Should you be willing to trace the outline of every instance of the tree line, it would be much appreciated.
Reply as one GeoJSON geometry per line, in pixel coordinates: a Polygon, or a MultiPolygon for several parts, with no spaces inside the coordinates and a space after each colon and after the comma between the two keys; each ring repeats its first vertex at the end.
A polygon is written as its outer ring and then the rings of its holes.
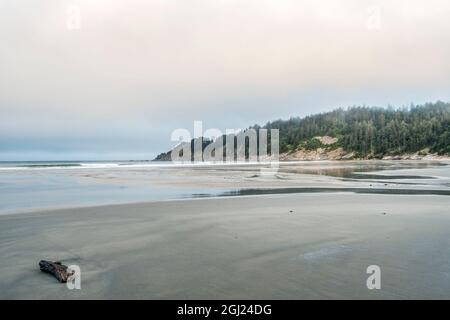
{"type": "MultiPolygon", "coordinates": [[[[329,112],[308,116],[303,118],[297,117],[286,120],[280,120],[269,122],[261,128],[267,129],[279,129],[280,135],[280,152],[289,152],[300,148],[305,142],[317,136],[331,136],[339,139],[337,145],[347,151],[354,152],[360,157],[372,157],[377,158],[386,155],[394,155],[419,152],[425,150],[433,153],[444,154],[450,154],[450,103],[439,102],[396,109],[392,107],[387,108],[359,106],[345,109],[341,108],[329,112]]],[[[260,126],[256,125],[252,128],[260,129],[260,126]]]]}
{"type": "MultiPolygon", "coordinates": [[[[268,142],[270,151],[270,129],[279,129],[279,149],[281,153],[289,152],[303,148],[310,150],[315,149],[321,146],[319,142],[313,138],[319,136],[329,136],[338,138],[338,142],[334,144],[332,148],[340,147],[349,152],[354,152],[356,157],[365,158],[381,158],[386,155],[397,155],[420,152],[450,155],[450,103],[439,102],[400,108],[390,107],[386,108],[361,106],[336,109],[332,111],[304,117],[294,117],[287,120],[278,120],[267,123],[263,126],[255,125],[249,128],[257,130],[268,129],[268,142]]],[[[154,160],[170,160],[171,151],[161,154],[154,160]]],[[[203,138],[203,149],[213,141],[203,138]]],[[[191,140],[191,150],[194,154],[194,140],[191,140]]],[[[224,137],[224,145],[228,137],[224,137]]]]}

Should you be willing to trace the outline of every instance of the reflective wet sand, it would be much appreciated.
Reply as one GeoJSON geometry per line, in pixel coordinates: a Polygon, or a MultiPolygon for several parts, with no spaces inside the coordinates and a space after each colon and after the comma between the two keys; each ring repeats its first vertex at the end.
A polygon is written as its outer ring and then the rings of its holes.
{"type": "Polygon", "coordinates": [[[0,297],[8,299],[105,299],[168,299],[249,299],[411,299],[450,299],[450,197],[431,195],[396,195],[323,193],[319,194],[291,194],[159,202],[61,210],[26,214],[15,214],[0,217],[0,297]],[[81,290],[69,290],[50,276],[39,271],[38,261],[42,259],[62,260],[66,264],[78,264],[81,269],[81,290]],[[381,290],[369,290],[366,285],[367,269],[371,264],[381,267],[381,290]]]}
{"type": "Polygon", "coordinates": [[[169,299],[249,299],[450,299],[450,172],[446,162],[394,162],[357,162],[285,163],[276,171],[256,165],[166,167],[86,170],[72,169],[24,172],[8,176],[2,172],[3,203],[19,204],[10,215],[3,209],[0,219],[0,299],[169,299]],[[40,259],[61,260],[67,265],[76,264],[81,268],[82,290],[69,290],[50,276],[39,271],[38,264],[40,259]],[[369,290],[366,285],[367,269],[371,264],[381,268],[381,290],[369,290]],[[92,196],[87,200],[119,201],[127,204],[94,206],[89,202],[80,202],[86,194],[92,196]],[[65,203],[72,208],[39,210],[39,204],[59,205],[65,203]],[[32,206],[32,213],[19,207],[28,201],[32,206]]]}

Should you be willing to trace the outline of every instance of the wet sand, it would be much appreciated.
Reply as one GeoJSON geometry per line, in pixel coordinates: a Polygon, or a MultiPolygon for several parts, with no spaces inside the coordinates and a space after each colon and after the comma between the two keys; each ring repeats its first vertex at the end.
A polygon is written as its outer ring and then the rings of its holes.
{"type": "Polygon", "coordinates": [[[329,192],[389,193],[406,194],[410,193],[446,195],[450,194],[450,163],[441,161],[373,161],[281,162],[277,171],[270,168],[270,164],[205,164],[183,165],[165,164],[137,165],[105,167],[45,168],[0,168],[0,215],[67,208],[76,208],[88,206],[107,205],[193,198],[257,194],[329,192]]]}
{"type": "Polygon", "coordinates": [[[289,194],[182,200],[45,211],[0,216],[0,298],[10,299],[284,299],[450,299],[450,197],[435,195],[393,195],[338,193],[319,194],[289,194]],[[61,260],[66,264],[78,264],[81,269],[81,290],[69,290],[50,276],[39,271],[38,264],[40,259],[61,260]],[[381,290],[368,290],[366,286],[366,267],[377,264],[381,269],[381,290]]]}

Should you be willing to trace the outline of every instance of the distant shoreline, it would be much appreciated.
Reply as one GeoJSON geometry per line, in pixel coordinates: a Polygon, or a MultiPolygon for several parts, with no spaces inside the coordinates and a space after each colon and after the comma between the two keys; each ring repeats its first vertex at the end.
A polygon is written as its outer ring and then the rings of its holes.
{"type": "MultiPolygon", "coordinates": [[[[332,158],[326,157],[322,158],[320,157],[312,158],[308,157],[300,158],[291,156],[287,153],[280,154],[280,162],[305,161],[450,161],[450,156],[433,155],[421,156],[413,155],[409,154],[401,155],[385,156],[382,158],[332,158]]],[[[155,159],[150,162],[172,162],[172,160],[168,159],[155,159]]],[[[228,163],[225,161],[216,161],[217,164],[224,163],[228,163]]],[[[204,161],[190,161],[193,163],[201,163],[204,161]]],[[[247,163],[244,161],[240,162],[234,162],[237,163],[247,163]]]]}

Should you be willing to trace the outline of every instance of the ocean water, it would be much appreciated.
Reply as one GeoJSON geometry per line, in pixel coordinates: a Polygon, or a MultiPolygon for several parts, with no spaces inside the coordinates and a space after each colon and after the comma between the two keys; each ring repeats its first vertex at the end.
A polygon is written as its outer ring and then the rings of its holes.
{"type": "Polygon", "coordinates": [[[16,170],[17,171],[23,170],[44,169],[61,169],[82,168],[86,169],[93,168],[104,168],[102,169],[111,168],[145,166],[163,166],[174,165],[170,162],[152,161],[145,161],[131,160],[129,161],[15,161],[6,161],[0,162],[0,171],[16,170]]]}
{"type": "Polygon", "coordinates": [[[270,176],[261,175],[261,168],[268,165],[251,163],[229,164],[230,165],[201,163],[191,164],[176,164],[169,162],[131,161],[69,161],[59,162],[53,161],[41,162],[0,162],[0,214],[6,214],[58,208],[165,200],[226,196],[266,196],[272,194],[295,193],[319,193],[342,192],[401,195],[407,194],[411,195],[418,194],[450,196],[450,166],[447,162],[400,161],[308,162],[292,162],[280,164],[278,172],[270,176]]]}
{"type": "MultiPolygon", "coordinates": [[[[40,161],[38,162],[0,162],[0,214],[4,214],[58,208],[135,202],[159,200],[190,198],[192,193],[184,189],[180,189],[175,186],[165,188],[152,183],[152,174],[163,168],[178,166],[169,162],[123,161],[40,161]],[[146,174],[142,176],[141,183],[136,183],[135,179],[130,179],[130,175],[136,174],[136,170],[145,170],[146,174]]],[[[206,190],[197,190],[203,194],[206,190]]]]}

